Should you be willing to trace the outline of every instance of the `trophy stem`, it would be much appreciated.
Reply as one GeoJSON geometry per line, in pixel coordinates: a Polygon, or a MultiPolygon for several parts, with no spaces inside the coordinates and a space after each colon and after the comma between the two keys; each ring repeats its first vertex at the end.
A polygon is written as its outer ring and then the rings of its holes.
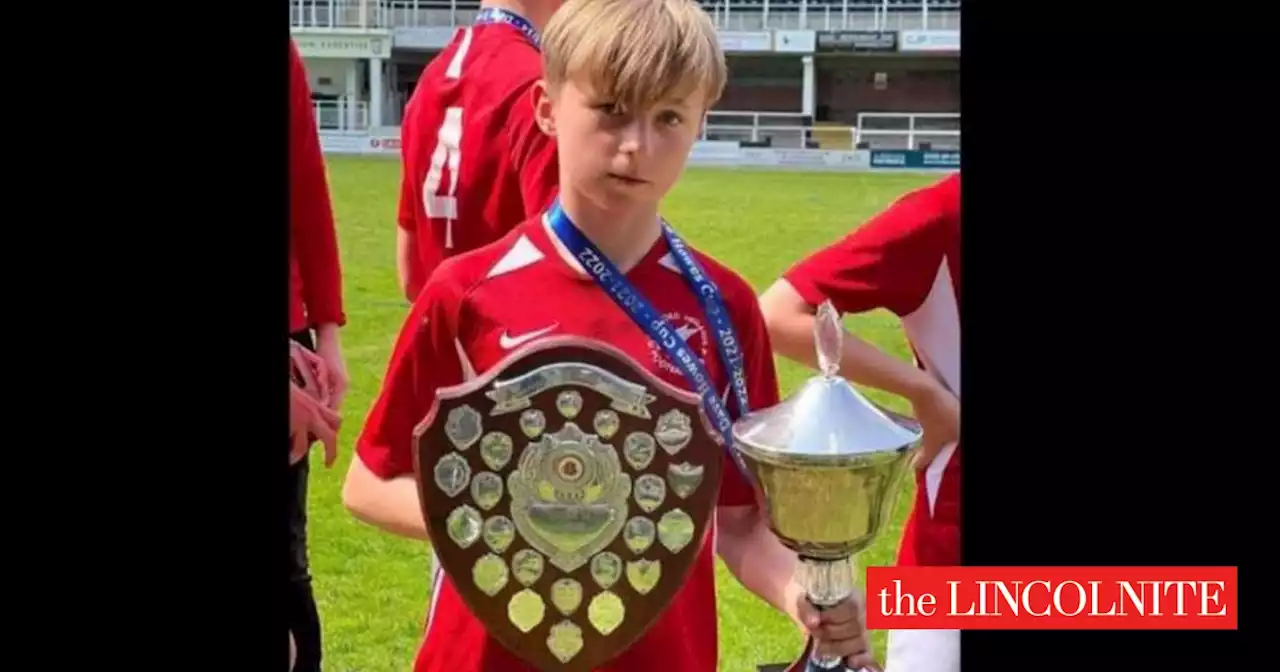
{"type": "Polygon", "coordinates": [[[852,565],[848,557],[837,560],[824,560],[801,556],[800,569],[802,573],[801,585],[806,589],[807,597],[812,604],[821,609],[835,606],[853,594],[854,586],[852,565]]]}
{"type": "MultiPolygon", "coordinates": [[[[854,587],[853,564],[850,557],[837,560],[824,560],[800,556],[801,585],[804,587],[808,601],[820,610],[834,607],[853,595],[854,587]]],[[[810,656],[807,667],[808,672],[846,669],[840,656],[821,656],[815,649],[810,656]]]]}

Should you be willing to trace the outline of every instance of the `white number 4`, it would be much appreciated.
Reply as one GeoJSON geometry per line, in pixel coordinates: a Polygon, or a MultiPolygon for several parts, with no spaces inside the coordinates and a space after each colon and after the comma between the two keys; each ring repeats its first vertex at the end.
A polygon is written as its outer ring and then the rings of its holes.
{"type": "Polygon", "coordinates": [[[446,220],[446,248],[453,248],[452,226],[457,217],[457,207],[456,194],[458,186],[461,138],[463,127],[463,110],[459,107],[446,108],[444,120],[437,134],[437,142],[424,183],[423,198],[426,214],[431,218],[442,218],[446,220]],[[447,161],[449,171],[449,182],[447,192],[441,195],[442,170],[447,161]]]}

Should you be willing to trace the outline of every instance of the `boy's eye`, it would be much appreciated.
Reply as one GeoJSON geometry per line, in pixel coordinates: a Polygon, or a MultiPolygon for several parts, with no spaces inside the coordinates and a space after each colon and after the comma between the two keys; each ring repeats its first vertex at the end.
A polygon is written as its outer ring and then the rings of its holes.
{"type": "Polygon", "coordinates": [[[668,126],[677,126],[682,122],[682,118],[677,112],[665,112],[660,115],[659,119],[661,124],[668,126]]]}
{"type": "Polygon", "coordinates": [[[613,116],[621,115],[625,112],[620,104],[611,102],[607,102],[594,105],[593,108],[606,114],[613,116]]]}

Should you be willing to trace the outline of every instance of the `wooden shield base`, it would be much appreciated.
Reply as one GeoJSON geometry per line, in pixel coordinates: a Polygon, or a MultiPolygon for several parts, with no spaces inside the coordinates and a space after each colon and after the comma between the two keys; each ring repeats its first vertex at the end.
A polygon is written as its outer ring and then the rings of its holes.
{"type": "Polygon", "coordinates": [[[544,672],[590,672],[622,653],[651,626],[676,595],[703,546],[715,508],[723,468],[723,448],[713,439],[697,396],[664,382],[612,346],[576,337],[543,339],[517,352],[482,377],[438,392],[436,403],[415,434],[415,463],[424,515],[436,555],[470,609],[494,637],[515,654],[544,672]],[[555,526],[532,527],[526,512],[523,529],[517,518],[529,509],[530,498],[539,503],[569,503],[569,508],[540,509],[543,523],[596,525],[601,534],[579,532],[594,539],[577,555],[580,565],[566,572],[552,562],[550,552],[578,541],[552,543],[538,533],[555,526]],[[631,574],[637,561],[660,562],[660,578],[645,592],[636,590],[631,574]],[[645,474],[645,492],[652,493],[660,477],[666,494],[654,509],[646,512],[637,499],[636,480],[645,474]],[[624,606],[621,621],[605,635],[593,624],[592,614],[618,614],[602,607],[607,601],[624,606]],[[530,603],[542,602],[542,618],[526,631],[514,624],[508,608],[519,594],[524,626],[530,626],[530,603]],[[602,564],[619,569],[617,580],[606,589],[593,577],[593,559],[604,554],[602,564]],[[665,521],[682,521],[693,537],[674,552],[663,542],[675,537],[660,533],[680,526],[665,521]],[[615,493],[613,508],[586,510],[572,508],[602,491],[615,493]],[[542,442],[571,422],[588,435],[585,441],[542,442]],[[627,390],[617,382],[629,384],[631,395],[616,395],[591,382],[590,370],[615,376],[613,390],[627,390]],[[653,543],[638,553],[627,542],[629,529],[652,529],[653,543]],[[484,450],[486,443],[498,431],[511,438],[510,458],[501,464],[501,450],[484,450]],[[681,432],[671,430],[672,411],[684,416],[689,439],[682,447],[666,448],[681,432]],[[617,415],[616,431],[592,445],[597,418],[617,415]],[[527,563],[515,564],[518,553],[528,561],[533,550],[542,557],[541,575],[526,585],[518,578],[532,576],[527,563]],[[633,431],[655,437],[652,451],[623,449],[633,431]],[[573,642],[576,628],[582,646],[568,658],[554,654],[550,641],[573,642]],[[543,430],[530,438],[521,415],[539,410],[545,420],[543,430]],[[509,545],[491,544],[485,532],[490,524],[514,532],[509,545]],[[585,481],[601,479],[596,488],[562,495],[585,481]],[[570,365],[549,377],[536,375],[550,365],[570,365]],[[700,469],[701,480],[689,493],[690,469],[700,469]],[[475,479],[487,479],[488,494],[479,497],[475,479]],[[473,573],[482,558],[486,564],[479,583],[473,573]],[[571,598],[573,581],[581,588],[576,605],[571,598]],[[644,460],[626,457],[652,453],[650,462],[637,467],[644,460]],[[515,380],[522,380],[521,394],[510,395],[515,380]],[[494,496],[495,475],[501,479],[501,496],[494,496]],[[580,448],[587,461],[569,454],[580,448]],[[624,398],[642,402],[630,408],[624,398]],[[564,487],[566,476],[579,479],[564,487]]]}

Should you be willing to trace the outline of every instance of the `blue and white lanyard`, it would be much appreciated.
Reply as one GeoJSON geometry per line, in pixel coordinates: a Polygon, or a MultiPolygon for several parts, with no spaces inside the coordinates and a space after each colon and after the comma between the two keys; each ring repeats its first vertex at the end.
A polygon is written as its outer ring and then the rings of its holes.
{"type": "Polygon", "coordinates": [[[523,33],[528,40],[537,48],[540,46],[540,37],[536,28],[525,18],[509,10],[495,7],[481,8],[472,25],[498,24],[503,23],[511,25],[523,33]]]}
{"type": "MultiPolygon", "coordinates": [[[[749,483],[752,479],[742,459],[732,448],[732,417],[718,395],[706,367],[671,325],[596,246],[572,223],[557,199],[547,214],[550,226],[560,240],[594,280],[648,335],[681,370],[723,439],[725,448],[749,483]]],[[[745,371],[745,355],[718,288],[697,262],[683,241],[667,223],[663,222],[663,234],[686,282],[698,298],[715,332],[716,350],[731,380],[731,388],[741,414],[745,415],[749,410],[745,371]]]]}

